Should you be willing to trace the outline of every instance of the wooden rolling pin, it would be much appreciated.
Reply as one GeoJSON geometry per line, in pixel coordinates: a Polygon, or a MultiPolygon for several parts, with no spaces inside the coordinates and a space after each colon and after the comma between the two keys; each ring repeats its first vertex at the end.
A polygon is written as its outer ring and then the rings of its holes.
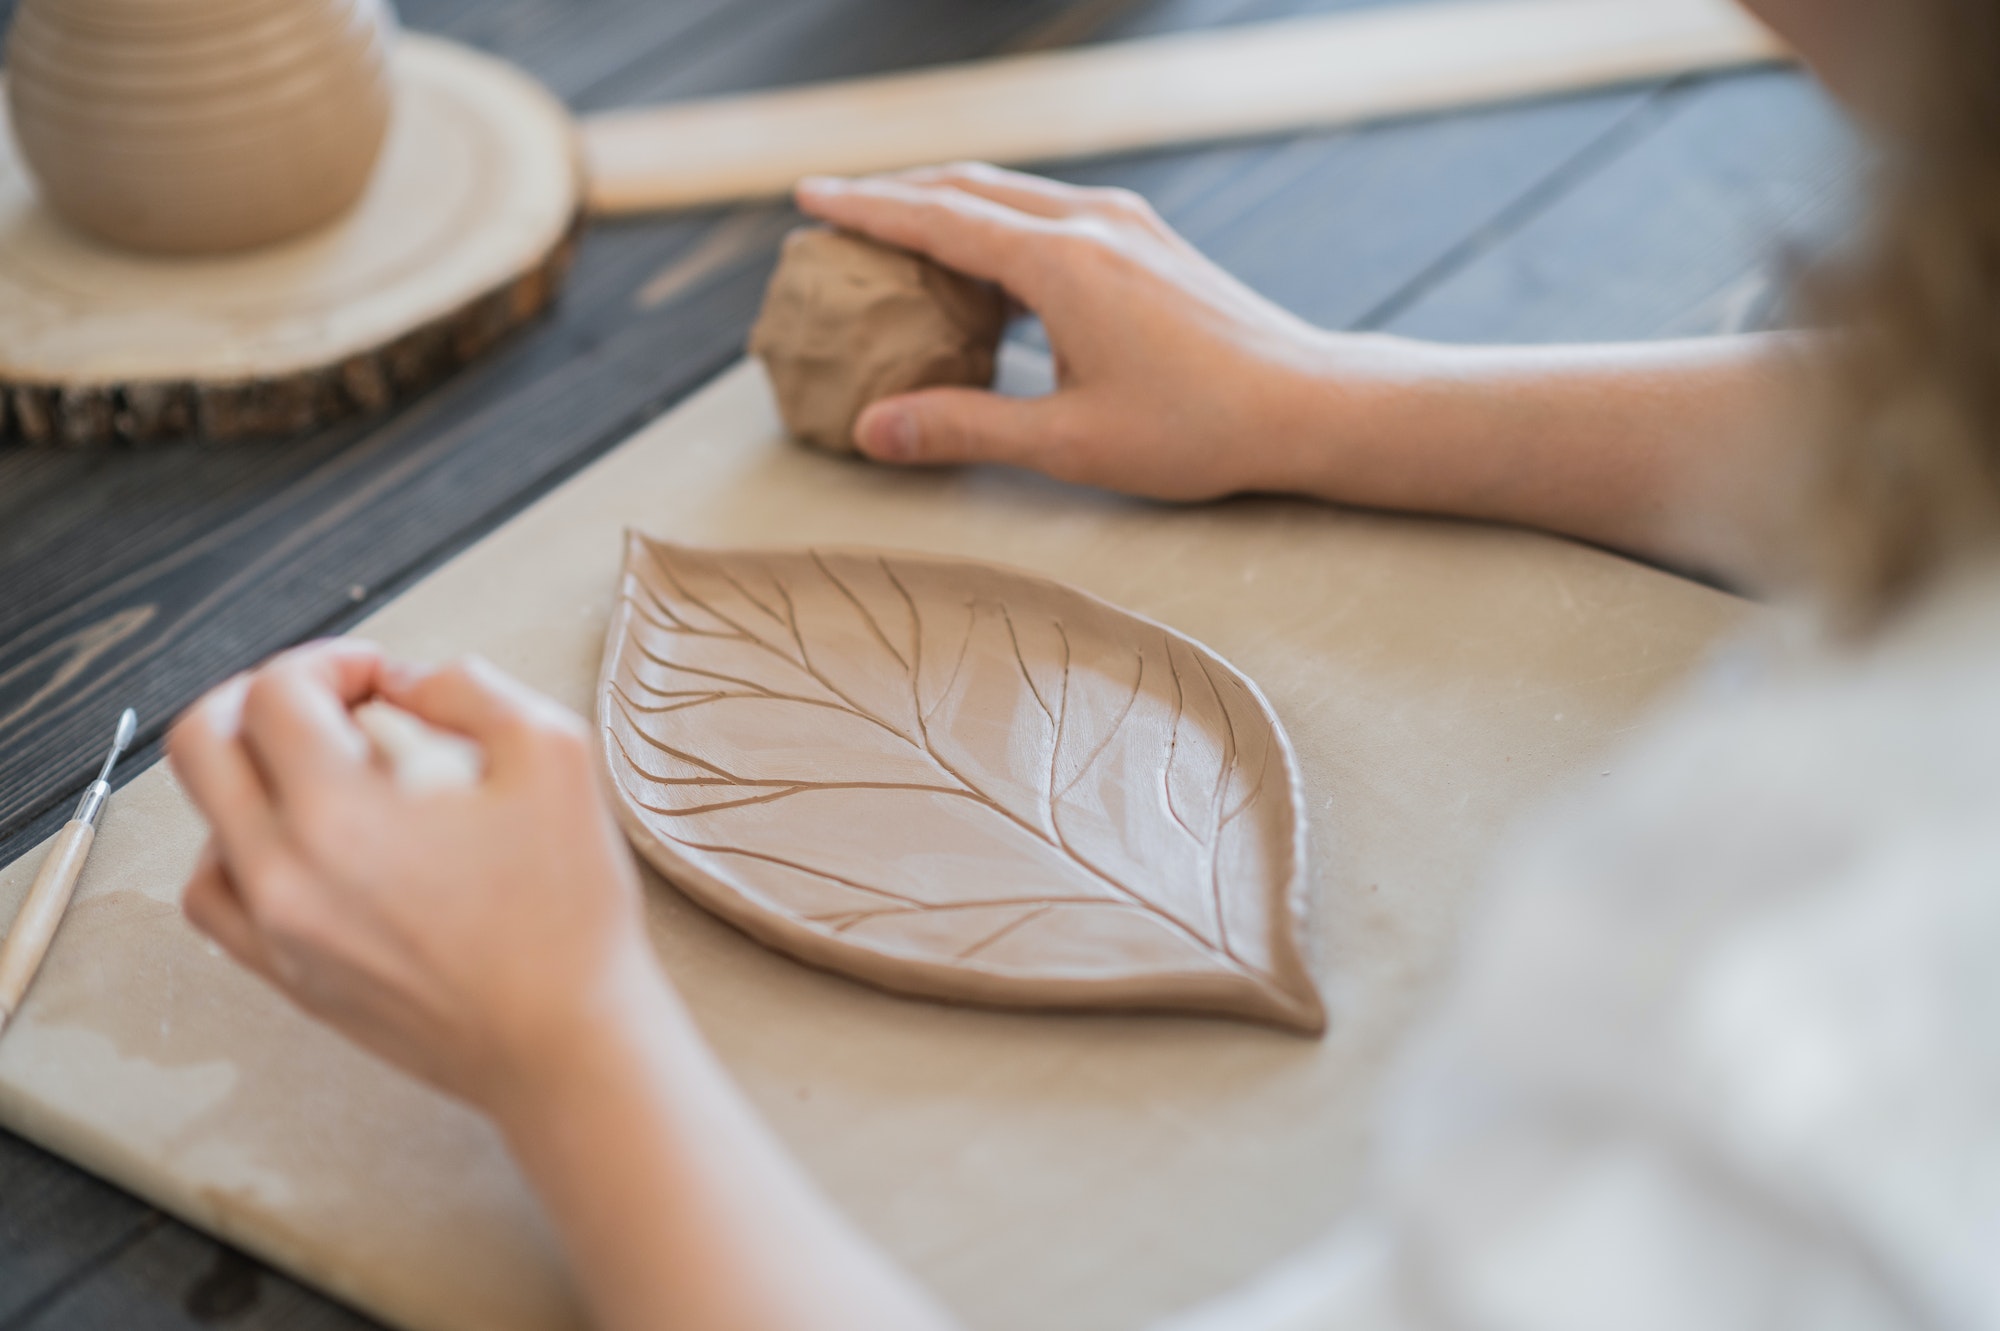
{"type": "Polygon", "coordinates": [[[876,77],[598,114],[582,124],[591,210],[602,215],[701,206],[782,194],[807,173],[862,174],[967,158],[1011,164],[1039,163],[1167,145],[1311,129],[1783,59],[1782,47],[1729,0],[1437,0],[1426,3],[1187,33],[931,68],[876,77]]]}

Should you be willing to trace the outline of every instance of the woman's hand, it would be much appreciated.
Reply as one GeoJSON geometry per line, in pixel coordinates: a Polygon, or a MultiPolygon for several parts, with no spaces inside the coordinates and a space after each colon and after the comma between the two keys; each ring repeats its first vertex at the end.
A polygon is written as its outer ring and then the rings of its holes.
{"type": "Polygon", "coordinates": [[[859,447],[875,459],[904,462],[997,461],[1155,498],[1193,501],[1243,491],[1289,492],[1360,506],[1495,520],[1552,530],[1751,585],[1779,580],[1792,559],[1791,498],[1801,488],[1801,423],[1808,416],[1796,361],[1808,345],[1779,335],[1600,346],[1461,347],[1315,329],[1247,289],[1177,236],[1138,196],[1122,190],[1086,189],[973,163],[857,180],[807,179],[796,192],[803,211],[996,283],[1043,320],[1056,357],[1057,391],[1019,401],[967,388],[929,389],[875,402],[856,423],[859,447]]]}
{"type": "Polygon", "coordinates": [[[168,742],[173,767],[214,832],[185,894],[188,916],[242,963],[359,1043],[492,1115],[558,1227],[597,1326],[617,1331],[722,1326],[751,1331],[941,1331],[950,1320],[820,1197],[744,1103],[654,962],[642,930],[637,882],[626,849],[599,795],[581,721],[476,659],[429,671],[394,665],[368,644],[339,640],[302,647],[214,690],[177,723],[168,742]],[[351,710],[376,696],[483,747],[486,772],[474,787],[411,795],[375,760],[351,710]]]}
{"type": "Polygon", "coordinates": [[[857,442],[870,457],[897,462],[997,461],[1022,465],[1066,479],[1164,499],[1197,500],[1245,490],[1287,488],[1293,470],[1285,449],[1325,424],[1327,377],[1337,371],[1350,394],[1365,395],[1379,372],[1393,372],[1405,344],[1369,338],[1333,339],[1254,293],[1175,234],[1140,196],[1125,190],[1082,188],[976,163],[863,179],[808,179],[796,191],[801,209],[824,220],[930,256],[946,266],[995,283],[1043,320],[1055,357],[1058,391],[1040,399],[1012,399],[963,387],[927,389],[875,403],[857,421],[857,442]]]}
{"type": "Polygon", "coordinates": [[[216,689],[185,714],[168,739],[172,766],[214,833],[186,890],[185,909],[194,924],[308,1011],[394,1063],[491,1112],[548,1073],[581,1032],[622,1006],[622,991],[657,982],[642,934],[636,874],[597,790],[581,720],[476,659],[428,670],[392,665],[373,646],[346,640],[304,646],[216,689]],[[373,696],[382,698],[441,728],[467,735],[485,751],[485,774],[475,787],[409,795],[374,757],[350,710],[373,696]]]}

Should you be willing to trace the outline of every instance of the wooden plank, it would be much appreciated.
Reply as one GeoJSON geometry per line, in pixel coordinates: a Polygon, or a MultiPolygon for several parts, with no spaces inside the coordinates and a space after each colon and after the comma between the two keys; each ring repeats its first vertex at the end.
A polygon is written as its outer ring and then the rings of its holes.
{"type": "Polygon", "coordinates": [[[525,0],[487,5],[450,0],[429,0],[415,11],[405,6],[406,21],[478,46],[534,71],[557,95],[572,102],[596,84],[639,62],[680,62],[722,32],[756,25],[767,6],[731,4],[729,0],[594,0],[593,4],[561,0],[525,0]]]}
{"type": "MultiPolygon", "coordinates": [[[[885,19],[880,0],[775,5],[709,0],[520,0],[488,7],[459,0],[424,0],[404,13],[413,26],[429,27],[527,66],[560,95],[581,109],[614,106],[642,98],[693,95],[819,78],[844,77],[1040,44],[1052,28],[1070,41],[1081,40],[1136,0],[1022,0],[1003,6],[980,0],[933,0],[916,22],[899,10],[885,19]]],[[[1245,0],[1206,0],[1228,5],[1245,0]]]]}
{"type": "Polygon", "coordinates": [[[1780,54],[1771,37],[1726,0],[1435,0],[1429,3],[1355,14],[1343,13],[904,72],[897,75],[599,114],[582,127],[591,207],[600,215],[685,207],[782,194],[805,173],[861,174],[968,157],[1012,164],[1064,160],[1147,147],[1267,134],[1642,80],[1692,69],[1769,61],[1780,54]]]}
{"type": "Polygon", "coordinates": [[[1655,90],[1621,90],[1294,139],[1283,142],[1093,164],[1059,173],[1079,183],[1127,185],[1144,193],[1177,229],[1252,287],[1317,325],[1340,328],[1353,326],[1476,234],[1486,233],[1584,161],[1643,131],[1655,90]]]}
{"type": "Polygon", "coordinates": [[[1437,272],[1426,275],[1364,322],[1409,335],[1456,340],[1550,341],[1700,335],[1772,319],[1791,268],[1853,218],[1862,160],[1838,112],[1804,75],[1769,71],[1680,88],[1667,100],[1659,127],[1504,233],[1483,237],[1437,272]]]}
{"type": "Polygon", "coordinates": [[[745,7],[754,18],[702,30],[695,41],[632,63],[573,100],[580,113],[670,99],[701,97],[823,80],[852,78],[913,66],[964,60],[1027,39],[1069,8],[1071,0],[1025,0],[997,5],[988,0],[930,0],[918,9],[899,7],[885,13],[882,0],[823,0],[819,3],[745,7]]]}
{"type": "Polygon", "coordinates": [[[181,1225],[165,1222],[150,1229],[81,1282],[71,1285],[19,1322],[0,1322],[9,1331],[200,1331],[220,1325],[235,1331],[368,1331],[378,1324],[181,1225]]]}
{"type": "MultiPolygon", "coordinates": [[[[47,787],[51,754],[84,757],[105,707],[136,706],[152,736],[205,684],[288,642],[325,630],[358,605],[498,519],[736,356],[737,338],[718,339],[716,327],[742,327],[754,307],[763,277],[760,265],[739,264],[730,282],[678,307],[678,318],[635,321],[584,351],[551,339],[521,342],[369,434],[324,440],[309,468],[285,470],[271,448],[253,459],[231,450],[134,456],[188,512],[168,501],[148,513],[165,541],[148,543],[144,564],[90,587],[29,586],[48,611],[12,633],[0,655],[0,671],[10,671],[5,750],[0,753],[0,815],[20,816],[47,787]],[[230,485],[256,481],[248,506],[230,485]]],[[[39,583],[30,560],[23,580],[39,583]]]]}
{"type": "Polygon", "coordinates": [[[0,1327],[9,1328],[55,1299],[81,1276],[116,1255],[158,1220],[152,1208],[10,1134],[0,1132],[0,1327]]]}

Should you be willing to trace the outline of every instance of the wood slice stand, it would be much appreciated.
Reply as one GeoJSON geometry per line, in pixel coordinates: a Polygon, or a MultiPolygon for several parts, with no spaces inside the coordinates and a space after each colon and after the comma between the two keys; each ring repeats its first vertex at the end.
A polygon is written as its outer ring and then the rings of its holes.
{"type": "Polygon", "coordinates": [[[438,39],[405,34],[397,50],[398,99],[389,138],[368,191],[354,210],[330,227],[269,248],[213,258],[165,258],[120,251],[70,230],[40,205],[8,131],[0,128],[0,437],[59,447],[195,435],[218,440],[296,432],[358,412],[377,411],[465,363],[548,306],[565,275],[581,220],[581,175],[568,111],[533,80],[504,63],[438,39]]]}

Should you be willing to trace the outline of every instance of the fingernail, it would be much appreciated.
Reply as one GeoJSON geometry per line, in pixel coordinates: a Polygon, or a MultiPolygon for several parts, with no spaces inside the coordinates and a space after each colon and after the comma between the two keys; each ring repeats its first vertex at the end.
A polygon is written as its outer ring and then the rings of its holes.
{"type": "Polygon", "coordinates": [[[887,461],[900,462],[912,460],[917,454],[918,436],[916,421],[909,411],[894,406],[878,406],[866,412],[856,428],[864,449],[870,456],[887,461]]]}
{"type": "Polygon", "coordinates": [[[823,175],[812,175],[801,179],[797,186],[797,193],[829,194],[838,192],[846,188],[846,182],[838,177],[823,175]]]}

